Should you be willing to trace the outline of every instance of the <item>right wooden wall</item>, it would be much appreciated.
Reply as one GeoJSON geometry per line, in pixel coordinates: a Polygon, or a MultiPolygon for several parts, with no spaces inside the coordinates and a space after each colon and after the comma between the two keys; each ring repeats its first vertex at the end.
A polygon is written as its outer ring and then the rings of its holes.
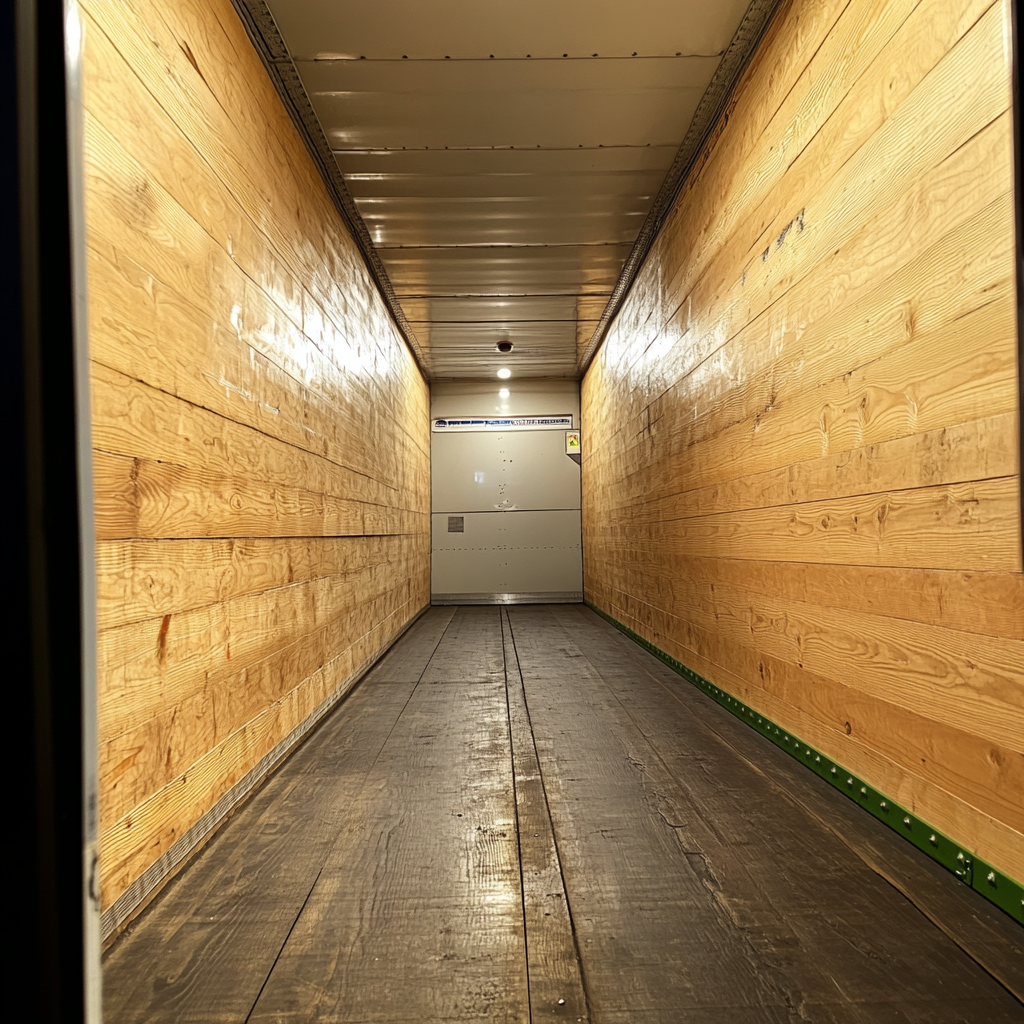
{"type": "Polygon", "coordinates": [[[1024,876],[1024,579],[1022,575],[1014,263],[1010,0],[795,0],[784,4],[684,188],[582,385],[584,566],[587,600],[788,729],[1017,880],[1024,876]]]}

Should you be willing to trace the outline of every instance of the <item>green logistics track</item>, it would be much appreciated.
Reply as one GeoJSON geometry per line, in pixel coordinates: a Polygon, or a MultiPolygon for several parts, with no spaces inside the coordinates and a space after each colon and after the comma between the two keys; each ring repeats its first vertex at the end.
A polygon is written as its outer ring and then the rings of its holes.
{"type": "Polygon", "coordinates": [[[961,880],[1020,923],[1024,925],[1024,886],[997,870],[849,771],[788,731],[680,662],[587,600],[590,608],[634,641],[700,689],[722,706],[767,738],[937,862],[952,872],[961,880]]]}

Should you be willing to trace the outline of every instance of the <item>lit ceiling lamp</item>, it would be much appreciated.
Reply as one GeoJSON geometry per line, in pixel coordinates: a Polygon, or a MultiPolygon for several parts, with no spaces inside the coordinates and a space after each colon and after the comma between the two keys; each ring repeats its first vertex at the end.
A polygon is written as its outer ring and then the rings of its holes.
{"type": "Polygon", "coordinates": [[[497,370],[497,377],[501,379],[507,379],[511,377],[512,371],[508,368],[504,367],[497,370]]]}

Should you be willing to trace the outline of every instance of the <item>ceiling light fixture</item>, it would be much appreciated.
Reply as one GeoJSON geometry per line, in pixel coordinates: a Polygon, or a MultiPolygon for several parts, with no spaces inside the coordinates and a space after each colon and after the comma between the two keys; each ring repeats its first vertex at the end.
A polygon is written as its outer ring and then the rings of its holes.
{"type": "Polygon", "coordinates": [[[510,393],[509,388],[503,387],[499,389],[498,394],[500,398],[505,399],[509,397],[510,393]]]}
{"type": "Polygon", "coordinates": [[[507,379],[511,377],[512,371],[508,368],[503,367],[497,370],[497,375],[499,379],[507,379]]]}

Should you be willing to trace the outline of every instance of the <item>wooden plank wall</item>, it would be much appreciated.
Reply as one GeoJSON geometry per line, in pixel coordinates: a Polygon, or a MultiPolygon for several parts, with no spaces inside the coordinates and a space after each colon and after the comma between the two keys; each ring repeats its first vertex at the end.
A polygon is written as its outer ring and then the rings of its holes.
{"type": "Polygon", "coordinates": [[[784,5],[671,214],[634,288],[583,382],[585,587],[589,600],[678,659],[787,727],[1019,881],[1024,875],[1024,584],[1021,559],[1008,0],[794,0],[784,5]]]}
{"type": "Polygon", "coordinates": [[[427,387],[228,0],[85,0],[88,267],[99,596],[101,839],[102,900],[106,908],[264,756],[359,672],[429,601],[429,448],[427,387]]]}

